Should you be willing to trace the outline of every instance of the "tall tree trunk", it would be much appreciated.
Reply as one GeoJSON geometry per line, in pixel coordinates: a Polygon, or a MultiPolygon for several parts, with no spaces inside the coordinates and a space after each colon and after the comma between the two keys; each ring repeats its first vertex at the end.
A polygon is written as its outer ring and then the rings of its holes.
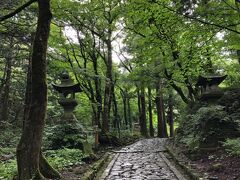
{"type": "Polygon", "coordinates": [[[99,76],[98,69],[97,57],[94,57],[93,60],[93,65],[95,76],[94,80],[95,86],[96,101],[97,111],[95,123],[96,126],[97,124],[99,128],[101,128],[101,124],[100,122],[102,111],[102,103],[101,86],[101,80],[99,76]]]}
{"type": "Polygon", "coordinates": [[[18,175],[18,179],[21,180],[39,179],[60,177],[60,175],[53,169],[51,167],[43,157],[41,151],[43,129],[44,129],[46,111],[47,99],[46,71],[46,59],[47,43],[49,35],[51,18],[52,17],[50,7],[50,0],[38,0],[38,7],[39,11],[38,18],[37,28],[33,45],[32,61],[30,74],[31,82],[27,84],[27,90],[30,90],[29,95],[29,105],[25,106],[25,108],[29,108],[25,112],[24,126],[21,138],[17,147],[17,155],[18,175]]]}
{"type": "Polygon", "coordinates": [[[11,82],[12,68],[12,56],[13,40],[11,37],[9,47],[9,52],[6,58],[6,74],[5,83],[3,87],[2,97],[1,101],[2,99],[1,106],[2,104],[1,113],[1,120],[5,122],[8,122],[9,110],[9,98],[11,82]]]}
{"type": "Polygon", "coordinates": [[[97,125],[98,125],[97,121],[98,123],[97,118],[97,109],[96,104],[98,103],[95,102],[95,98],[92,102],[91,100],[92,104],[91,102],[92,111],[93,115],[92,113],[92,126],[97,125]],[[94,100],[94,104],[93,102],[94,100]]]}
{"type": "Polygon", "coordinates": [[[113,113],[113,127],[116,128],[117,128],[119,123],[119,121],[118,117],[119,119],[118,115],[119,117],[118,112],[118,107],[116,97],[114,92],[111,93],[114,93],[112,95],[112,99],[113,105],[112,103],[113,107],[112,109],[113,113]]]}
{"type": "Polygon", "coordinates": [[[170,128],[170,137],[173,137],[174,135],[174,126],[173,111],[173,96],[171,92],[169,93],[168,104],[168,120],[170,128]]]}
{"type": "Polygon", "coordinates": [[[128,129],[128,124],[127,111],[127,104],[126,97],[123,98],[124,114],[125,126],[126,129],[128,129]]]}
{"type": "Polygon", "coordinates": [[[114,122],[113,121],[114,129],[115,127],[118,131],[120,137],[120,117],[118,111],[118,106],[116,98],[115,93],[116,92],[112,91],[113,103],[113,108],[114,122]]]}
{"type": "MultiPolygon", "coordinates": [[[[28,74],[27,72],[27,84],[25,92],[24,109],[23,117],[22,130],[24,130],[25,125],[25,121],[27,120],[29,112],[31,101],[31,95],[32,89],[31,91],[32,84],[32,80],[31,76],[32,72],[32,58],[31,56],[32,52],[30,52],[29,55],[28,74]]],[[[33,36],[34,36],[33,32],[31,35],[32,41],[31,48],[34,49],[32,48],[34,41],[33,36]]]]}
{"type": "Polygon", "coordinates": [[[123,110],[124,118],[125,128],[128,129],[128,124],[127,109],[127,105],[126,90],[125,89],[121,89],[121,95],[123,103],[123,110]]]}
{"type": "Polygon", "coordinates": [[[94,90],[92,86],[90,79],[87,83],[88,83],[89,97],[88,97],[91,103],[92,111],[93,115],[92,113],[92,125],[96,125],[97,123],[97,108],[96,104],[97,104],[95,97],[94,90]]]}
{"type": "Polygon", "coordinates": [[[161,86],[159,80],[156,84],[156,97],[155,102],[156,100],[157,117],[158,127],[157,125],[158,129],[157,127],[158,131],[158,137],[163,138],[167,137],[166,136],[164,128],[165,125],[164,124],[162,104],[161,93],[161,86]]]}
{"type": "Polygon", "coordinates": [[[138,122],[140,126],[141,123],[141,111],[142,113],[141,106],[141,99],[139,87],[137,87],[137,96],[138,100],[137,98],[138,102],[138,122]]]}
{"type": "Polygon", "coordinates": [[[148,87],[148,104],[149,118],[149,128],[150,136],[153,137],[154,137],[154,130],[153,125],[152,110],[152,94],[151,89],[152,88],[148,87]]]}
{"type": "MultiPolygon", "coordinates": [[[[238,20],[240,20],[240,8],[239,1],[237,0],[235,0],[235,5],[237,9],[238,13],[238,20]]],[[[237,56],[238,62],[240,65],[240,50],[238,49],[236,53],[237,53],[237,56]]],[[[240,25],[237,25],[236,28],[237,30],[240,26],[240,25]]],[[[239,36],[239,35],[238,34],[238,36],[239,36]]]]}
{"type": "Polygon", "coordinates": [[[5,64],[5,69],[4,67],[3,75],[1,79],[0,90],[0,128],[4,128],[5,124],[5,123],[2,118],[1,115],[2,117],[1,113],[1,109],[3,108],[3,104],[2,101],[3,103],[4,94],[3,90],[5,83],[6,74],[7,68],[7,64],[5,64]]]}
{"type": "Polygon", "coordinates": [[[127,100],[126,99],[127,103],[127,113],[129,125],[130,129],[132,129],[132,120],[131,111],[130,98],[129,97],[126,98],[127,100]]]}
{"type": "Polygon", "coordinates": [[[165,113],[165,109],[163,95],[162,90],[160,85],[160,101],[162,113],[163,118],[163,122],[162,125],[163,123],[163,128],[164,136],[167,137],[168,137],[167,126],[166,117],[165,113]]]}
{"type": "Polygon", "coordinates": [[[237,50],[237,56],[238,62],[240,65],[240,50],[237,50]]]}
{"type": "MultiPolygon", "coordinates": [[[[3,88],[5,83],[6,70],[7,71],[7,68],[6,67],[7,67],[7,64],[5,64],[4,71],[2,72],[3,74],[2,77],[0,78],[0,99],[2,96],[1,95],[2,95],[3,88]]],[[[0,104],[1,105],[1,104],[0,104]]],[[[1,107],[1,106],[0,106],[1,107]]]]}
{"type": "Polygon", "coordinates": [[[105,87],[104,98],[104,107],[102,115],[102,132],[105,133],[109,132],[109,126],[110,116],[111,100],[112,99],[111,94],[111,85],[112,81],[111,80],[107,78],[105,87]]]}
{"type": "Polygon", "coordinates": [[[104,97],[104,106],[102,118],[102,132],[105,133],[109,132],[109,131],[110,111],[112,99],[112,88],[114,92],[114,87],[112,75],[112,48],[111,39],[112,33],[110,29],[109,29],[108,33],[107,48],[108,52],[107,56],[107,60],[106,67],[107,65],[106,78],[105,88],[104,97]]]}
{"type": "Polygon", "coordinates": [[[141,107],[140,122],[140,129],[141,135],[143,135],[145,137],[149,136],[148,135],[147,125],[146,118],[146,109],[145,94],[145,90],[143,84],[141,87],[140,97],[141,107]]]}

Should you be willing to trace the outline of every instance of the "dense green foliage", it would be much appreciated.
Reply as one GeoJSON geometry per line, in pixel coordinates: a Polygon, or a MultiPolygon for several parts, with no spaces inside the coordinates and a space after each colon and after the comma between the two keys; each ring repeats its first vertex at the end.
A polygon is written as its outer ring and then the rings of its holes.
{"type": "Polygon", "coordinates": [[[229,138],[236,138],[240,136],[240,116],[239,112],[240,106],[239,99],[238,97],[240,92],[238,87],[238,89],[230,89],[226,90],[225,94],[217,101],[213,102],[209,105],[210,104],[202,102],[197,103],[189,110],[190,114],[181,116],[183,119],[181,120],[180,125],[177,131],[177,139],[179,143],[182,143],[187,146],[190,151],[199,151],[199,148],[215,148],[221,146],[223,142],[228,151],[232,152],[233,154],[237,154],[236,148],[238,146],[237,140],[229,140],[229,138]],[[234,146],[234,142],[236,146],[234,146]]]}
{"type": "MultiPolygon", "coordinates": [[[[84,163],[82,160],[90,155],[85,155],[81,150],[77,149],[73,149],[63,148],[64,149],[54,150],[48,150],[43,153],[45,154],[47,159],[52,166],[57,169],[60,170],[74,166],[80,165],[84,163]]],[[[0,165],[0,179],[13,179],[17,174],[17,168],[15,156],[15,147],[14,149],[6,148],[1,148],[0,151],[0,156],[6,158],[5,160],[1,160],[0,165]]]]}
{"type": "Polygon", "coordinates": [[[177,132],[178,138],[180,138],[179,142],[188,145],[190,150],[198,150],[199,148],[210,147],[215,147],[219,146],[221,142],[228,138],[235,137],[239,135],[240,133],[239,129],[240,125],[236,120],[231,118],[224,109],[224,107],[214,105],[206,107],[201,107],[197,112],[192,115],[187,116],[188,121],[184,121],[181,123],[177,132]]]}
{"type": "Polygon", "coordinates": [[[87,140],[87,135],[84,131],[83,133],[83,128],[81,124],[77,123],[73,123],[75,124],[61,124],[53,126],[46,128],[45,133],[45,138],[46,136],[45,143],[45,148],[48,149],[52,149],[71,148],[75,148],[83,150],[83,142],[87,140]]]}
{"type": "Polygon", "coordinates": [[[0,148],[0,154],[1,158],[0,167],[0,179],[13,179],[14,177],[17,173],[16,159],[12,157],[15,157],[15,148],[0,148]],[[2,158],[5,157],[5,160],[2,158]]]}
{"type": "Polygon", "coordinates": [[[54,168],[61,169],[76,165],[79,165],[83,163],[82,160],[82,159],[87,157],[89,155],[84,155],[82,151],[78,149],[74,149],[62,148],[64,149],[54,150],[49,150],[45,152],[45,154],[49,162],[54,168]]]}
{"type": "Polygon", "coordinates": [[[223,145],[227,152],[231,153],[229,154],[240,156],[240,138],[235,138],[237,139],[227,139],[223,144],[223,145]]]}

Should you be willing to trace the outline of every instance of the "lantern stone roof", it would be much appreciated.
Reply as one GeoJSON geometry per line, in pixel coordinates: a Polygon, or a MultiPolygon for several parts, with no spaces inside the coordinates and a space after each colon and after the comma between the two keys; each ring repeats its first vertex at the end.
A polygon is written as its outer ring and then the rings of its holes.
{"type": "Polygon", "coordinates": [[[56,84],[52,83],[53,88],[60,93],[67,93],[78,92],[82,92],[82,88],[81,90],[80,85],[79,83],[75,84],[74,83],[70,76],[69,76],[68,72],[64,71],[66,72],[61,73],[60,76],[61,83],[60,84],[56,84]]]}
{"type": "Polygon", "coordinates": [[[198,80],[196,84],[196,86],[198,86],[211,85],[209,86],[216,84],[214,85],[218,85],[228,76],[226,75],[210,75],[208,76],[199,76],[198,80]]]}
{"type": "Polygon", "coordinates": [[[59,93],[72,92],[82,92],[82,88],[81,90],[80,85],[79,83],[75,84],[67,84],[69,85],[63,84],[52,84],[55,90],[59,92],[59,93]]]}

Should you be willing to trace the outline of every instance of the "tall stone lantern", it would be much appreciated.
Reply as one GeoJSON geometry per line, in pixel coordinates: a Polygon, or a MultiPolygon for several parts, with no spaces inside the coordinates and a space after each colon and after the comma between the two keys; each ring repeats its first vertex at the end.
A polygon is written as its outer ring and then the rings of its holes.
{"type": "Polygon", "coordinates": [[[64,111],[64,113],[62,117],[63,120],[70,122],[76,121],[76,117],[74,116],[73,111],[78,104],[75,98],[75,93],[80,92],[82,92],[81,88],[79,83],[75,84],[69,75],[66,71],[60,74],[60,79],[61,83],[59,84],[52,84],[54,89],[58,92],[60,93],[60,98],[58,102],[63,107],[64,111]]]}

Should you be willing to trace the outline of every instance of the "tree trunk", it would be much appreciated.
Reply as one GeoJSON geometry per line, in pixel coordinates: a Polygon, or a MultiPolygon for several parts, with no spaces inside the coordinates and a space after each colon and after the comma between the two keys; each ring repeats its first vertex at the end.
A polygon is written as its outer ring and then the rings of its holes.
{"type": "MultiPolygon", "coordinates": [[[[240,20],[240,8],[239,1],[237,0],[235,0],[235,5],[237,9],[238,13],[238,20],[240,20]]],[[[240,65],[240,50],[238,49],[236,50],[237,52],[236,51],[237,55],[238,62],[240,65]]],[[[236,27],[237,30],[240,26],[238,24],[236,27]]]]}
{"type": "Polygon", "coordinates": [[[30,90],[29,95],[30,104],[26,105],[25,115],[24,124],[22,135],[17,148],[18,180],[42,179],[47,178],[61,177],[56,171],[51,168],[43,157],[41,152],[42,138],[45,121],[47,98],[46,71],[46,59],[47,43],[49,35],[51,17],[52,17],[50,9],[50,0],[38,0],[38,6],[39,12],[38,19],[37,28],[33,45],[33,50],[31,62],[31,72],[30,76],[32,81],[27,83],[27,90],[30,90]]]}
{"type": "Polygon", "coordinates": [[[237,56],[238,62],[240,65],[240,50],[237,50],[237,56]]]}
{"type": "Polygon", "coordinates": [[[158,126],[158,137],[163,138],[167,137],[166,136],[164,128],[165,125],[164,124],[162,104],[161,93],[161,87],[160,82],[157,82],[156,85],[156,104],[158,125],[157,128],[158,126]]]}
{"type": "MultiPolygon", "coordinates": [[[[7,67],[6,69],[7,65],[5,64],[4,71],[2,72],[3,74],[2,77],[0,78],[1,81],[0,81],[0,99],[2,96],[1,97],[3,89],[5,83],[5,76],[6,76],[7,67]]],[[[1,105],[1,104],[0,104],[1,105]]],[[[0,107],[1,107],[1,106],[0,107]]]]}
{"type": "Polygon", "coordinates": [[[0,113],[0,119],[4,124],[8,123],[9,111],[9,98],[11,82],[12,70],[12,57],[14,52],[13,51],[13,38],[11,37],[9,38],[10,44],[9,42],[8,52],[6,58],[6,64],[4,72],[4,83],[2,89],[2,93],[0,90],[0,98],[1,102],[0,107],[1,112],[0,113]]]}
{"type": "Polygon", "coordinates": [[[130,98],[128,97],[126,98],[127,104],[127,113],[128,121],[130,129],[132,129],[132,120],[131,111],[130,98]]]}
{"type": "Polygon", "coordinates": [[[107,60],[106,67],[107,65],[106,78],[105,86],[104,99],[104,106],[102,118],[102,132],[105,133],[109,132],[109,131],[110,111],[112,99],[112,88],[114,92],[114,88],[112,74],[112,50],[111,37],[112,33],[110,29],[108,32],[107,49],[108,49],[107,60]]]}
{"type": "Polygon", "coordinates": [[[94,102],[95,98],[92,102],[91,100],[92,104],[91,102],[92,112],[92,126],[97,125],[98,125],[97,116],[97,111],[96,102],[94,102]]]}
{"type": "Polygon", "coordinates": [[[137,96],[138,100],[137,98],[138,102],[138,120],[139,126],[141,123],[141,111],[142,113],[141,106],[141,102],[140,91],[138,87],[137,88],[137,96]]]}
{"type": "MultiPolygon", "coordinates": [[[[6,122],[8,122],[9,108],[9,98],[11,82],[12,66],[12,53],[10,50],[9,53],[6,59],[6,76],[5,83],[3,87],[2,98],[1,107],[2,105],[1,112],[1,121],[6,122]]],[[[10,45],[9,49],[12,49],[13,43],[11,38],[10,43],[10,45]]]]}
{"type": "Polygon", "coordinates": [[[95,125],[98,125],[99,128],[101,128],[101,124],[100,122],[102,111],[102,103],[101,86],[101,79],[99,77],[98,71],[98,67],[97,58],[95,58],[97,57],[93,58],[93,65],[95,76],[94,80],[95,86],[96,100],[97,112],[96,116],[95,125]]]}
{"type": "Polygon", "coordinates": [[[121,89],[121,95],[123,103],[123,110],[124,118],[125,128],[128,129],[128,123],[127,108],[127,101],[126,94],[127,96],[126,91],[127,90],[121,89]]]}
{"type": "Polygon", "coordinates": [[[113,112],[113,116],[114,116],[113,120],[113,124],[114,128],[118,128],[119,126],[118,127],[119,123],[119,119],[118,108],[116,97],[114,92],[112,92],[113,94],[112,93],[113,108],[112,107],[113,112]]]}
{"type": "Polygon", "coordinates": [[[96,103],[97,105],[95,98],[94,90],[90,81],[87,81],[89,93],[89,96],[88,97],[91,103],[92,111],[93,115],[92,113],[92,123],[93,127],[95,125],[97,125],[97,108],[96,103]]]}
{"type": "Polygon", "coordinates": [[[5,64],[5,66],[2,78],[1,77],[0,92],[0,129],[3,128],[4,128],[5,124],[5,123],[2,118],[1,115],[2,117],[1,113],[1,109],[3,108],[3,102],[2,104],[4,96],[3,93],[4,95],[3,90],[5,84],[5,80],[7,68],[7,64],[5,64]]]}
{"type": "Polygon", "coordinates": [[[154,130],[153,125],[152,110],[152,96],[151,89],[152,88],[148,87],[148,104],[149,118],[149,128],[150,136],[153,137],[154,137],[154,130]]]}
{"type": "Polygon", "coordinates": [[[163,126],[163,132],[165,137],[168,137],[167,126],[166,118],[165,111],[164,102],[162,90],[160,85],[160,100],[161,108],[163,119],[163,124],[162,122],[163,126]]]}
{"type": "Polygon", "coordinates": [[[146,106],[145,97],[145,93],[144,86],[142,86],[141,89],[140,98],[141,104],[141,108],[140,123],[140,129],[141,135],[143,135],[145,137],[149,136],[148,135],[147,127],[146,118],[146,106]]]}
{"type": "Polygon", "coordinates": [[[27,80],[27,84],[26,88],[25,93],[24,108],[23,117],[22,129],[24,130],[25,122],[27,119],[27,115],[28,117],[30,107],[31,99],[31,95],[32,89],[31,91],[32,81],[31,75],[32,73],[32,54],[34,41],[35,33],[32,32],[31,35],[31,51],[29,53],[29,62],[28,67],[27,80]]]}
{"type": "Polygon", "coordinates": [[[173,111],[173,97],[171,92],[169,93],[168,104],[168,120],[170,128],[170,137],[174,137],[174,126],[173,111]]]}
{"type": "Polygon", "coordinates": [[[116,92],[112,91],[113,103],[113,108],[114,122],[113,121],[114,128],[118,130],[119,138],[120,136],[120,117],[118,111],[118,106],[116,98],[115,93],[116,92]]]}
{"type": "Polygon", "coordinates": [[[102,132],[105,133],[109,132],[109,124],[111,103],[111,98],[112,100],[111,93],[111,85],[112,81],[111,80],[107,78],[105,87],[104,98],[104,107],[102,115],[102,132]]]}

